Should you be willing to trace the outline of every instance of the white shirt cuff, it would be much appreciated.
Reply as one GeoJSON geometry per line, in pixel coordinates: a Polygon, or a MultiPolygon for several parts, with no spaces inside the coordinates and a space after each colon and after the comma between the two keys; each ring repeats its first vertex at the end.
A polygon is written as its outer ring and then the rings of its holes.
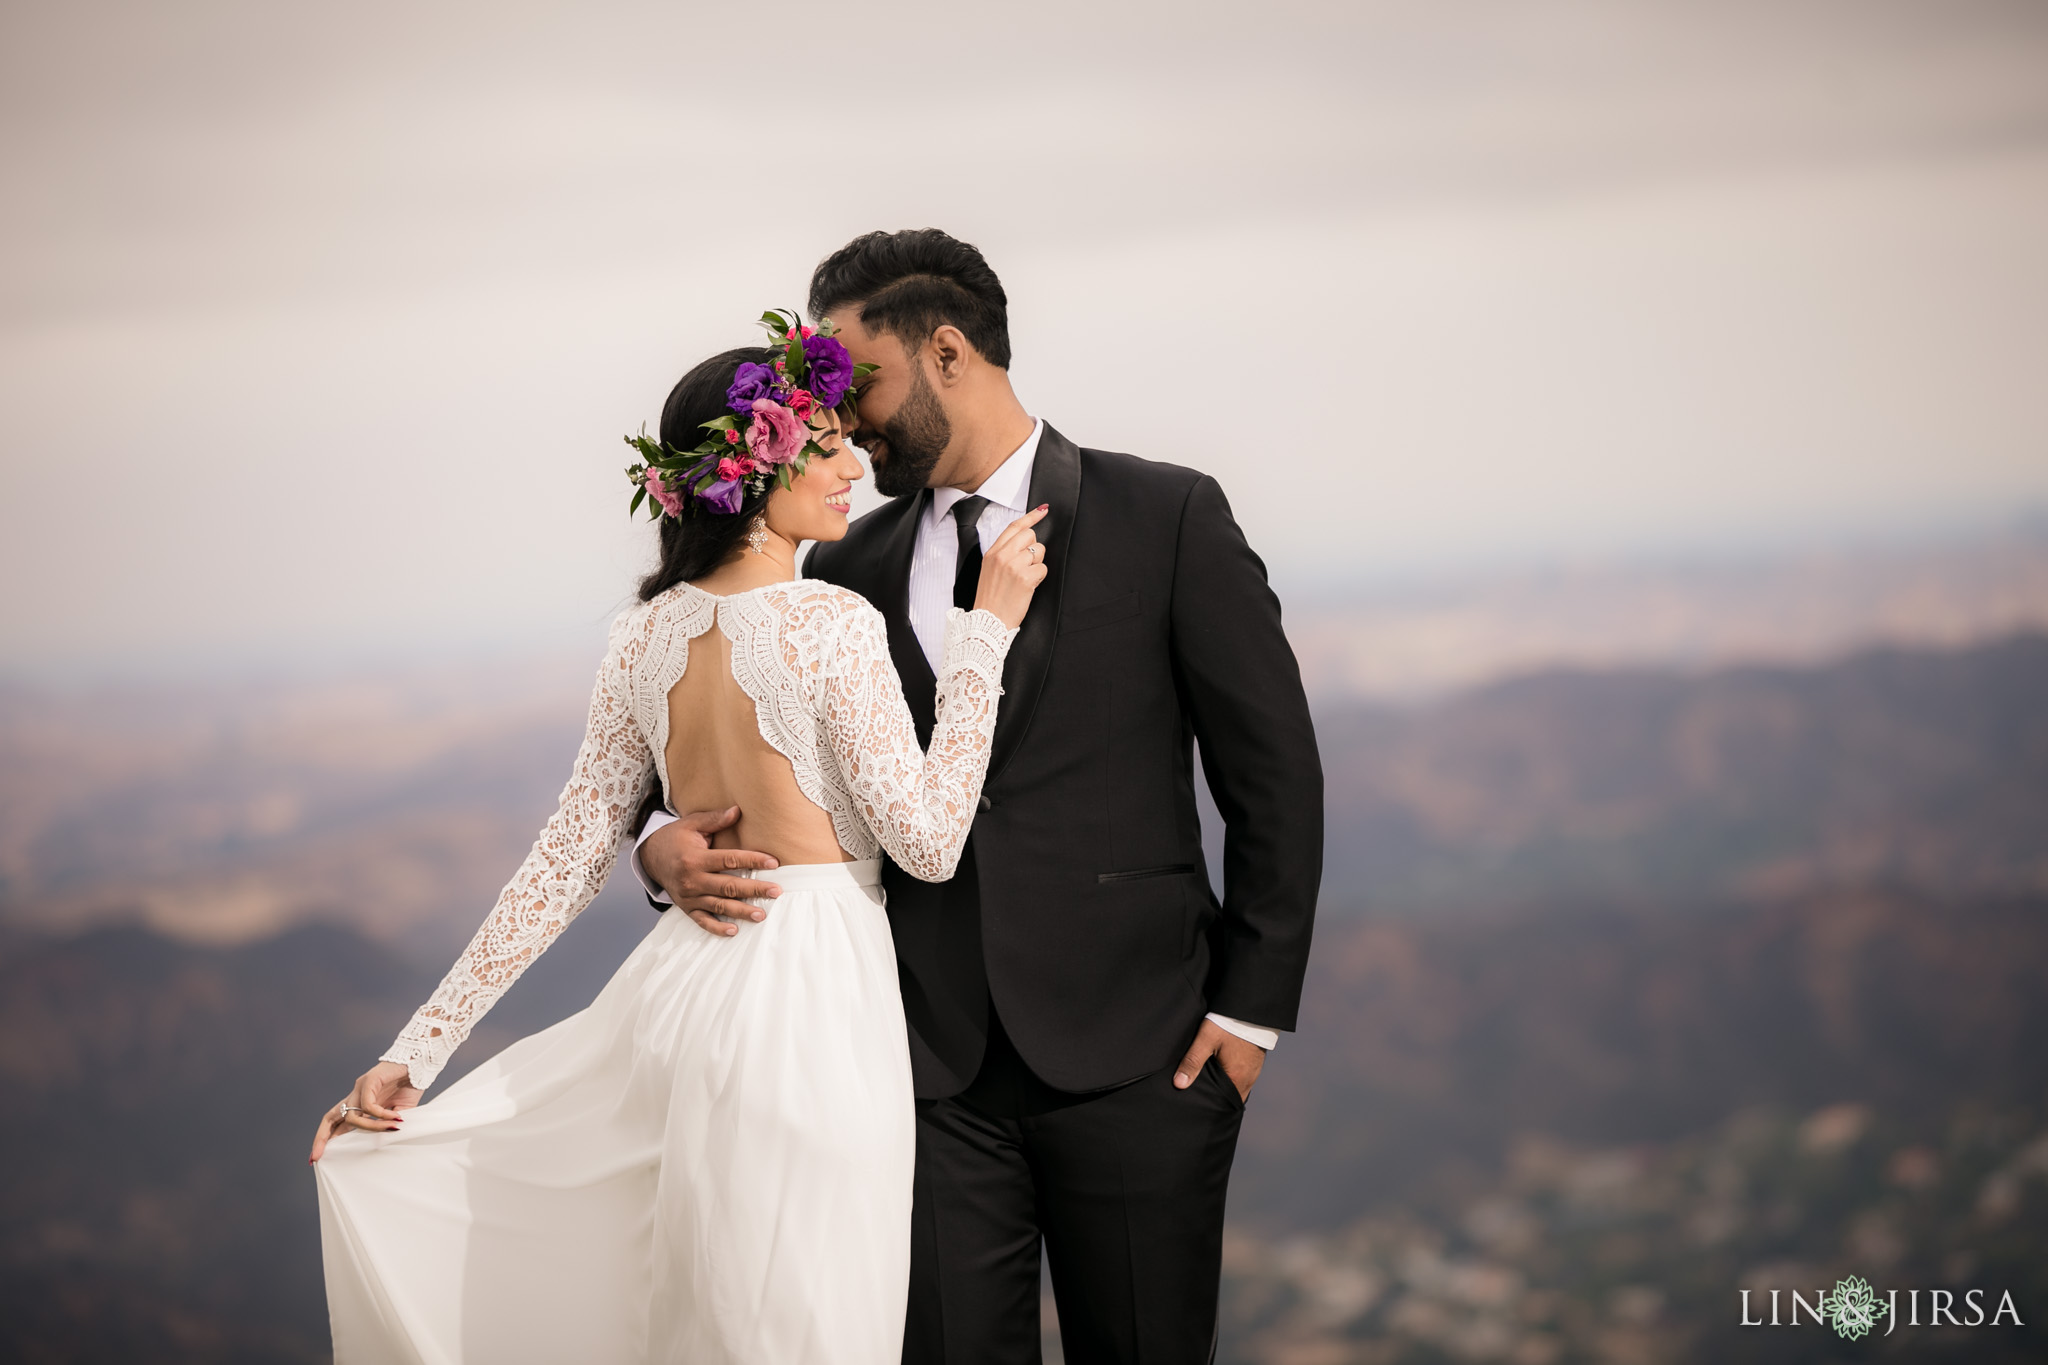
{"type": "Polygon", "coordinates": [[[1205,1017],[1226,1031],[1267,1051],[1271,1051],[1278,1043],[1278,1031],[1253,1025],[1211,1012],[1205,1017]]]}
{"type": "Polygon", "coordinates": [[[672,900],[666,891],[648,875],[641,862],[640,851],[648,837],[664,826],[679,818],[659,809],[650,814],[641,833],[636,841],[632,855],[629,860],[633,872],[651,899],[659,904],[672,905],[672,900]]]}

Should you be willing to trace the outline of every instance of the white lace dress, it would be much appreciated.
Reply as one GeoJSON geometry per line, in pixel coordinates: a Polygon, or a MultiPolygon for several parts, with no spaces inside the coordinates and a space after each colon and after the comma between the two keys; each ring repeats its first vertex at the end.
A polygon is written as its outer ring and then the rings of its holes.
{"type": "Polygon", "coordinates": [[[667,787],[668,693],[687,668],[690,641],[716,624],[731,644],[732,676],[754,704],[759,729],[858,861],[782,868],[768,875],[784,890],[765,921],[716,938],[680,914],[664,915],[587,1010],[510,1047],[407,1116],[400,1134],[345,1133],[316,1165],[334,1352],[340,1365],[398,1362],[897,1362],[908,1277],[915,1111],[896,964],[878,881],[880,850],[917,876],[943,880],[956,866],[984,779],[1010,631],[985,611],[951,615],[930,750],[920,753],[878,611],[845,588],[799,580],[720,599],[683,585],[625,613],[615,622],[591,703],[589,727],[558,810],[456,965],[385,1055],[428,1086],[481,1016],[602,887],[651,781],[667,787]]]}

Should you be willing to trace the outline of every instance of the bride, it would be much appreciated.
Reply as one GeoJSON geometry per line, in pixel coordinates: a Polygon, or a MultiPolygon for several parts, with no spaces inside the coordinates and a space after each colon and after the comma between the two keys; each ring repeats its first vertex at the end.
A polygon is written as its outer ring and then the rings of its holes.
{"type": "Polygon", "coordinates": [[[646,460],[627,471],[660,522],[661,562],[614,625],[592,697],[588,729],[556,813],[452,970],[345,1102],[323,1116],[312,1148],[337,1362],[898,1362],[907,1290],[914,1139],[912,1083],[896,962],[878,880],[882,851],[920,879],[953,874],[984,779],[1005,657],[1044,570],[1033,513],[1014,522],[984,557],[973,611],[951,611],[930,749],[920,752],[878,611],[854,592],[793,575],[797,545],[847,533],[847,492],[863,470],[843,439],[857,372],[836,340],[770,313],[771,346],[727,351],[691,369],[666,400],[659,440],[630,439],[646,460]],[[491,1058],[427,1105],[419,1100],[477,1021],[602,887],[645,794],[657,780],[671,810],[741,809],[720,843],[773,855],[774,914],[700,927],[682,915],[664,915],[587,1009],[491,1058]]]}

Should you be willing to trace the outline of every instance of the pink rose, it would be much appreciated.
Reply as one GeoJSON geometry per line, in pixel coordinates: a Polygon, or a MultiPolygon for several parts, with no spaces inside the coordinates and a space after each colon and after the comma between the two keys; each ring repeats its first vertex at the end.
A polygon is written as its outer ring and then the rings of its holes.
{"type": "Polygon", "coordinates": [[[729,444],[737,444],[741,439],[738,429],[728,428],[724,430],[724,439],[729,444]]]}
{"type": "Polygon", "coordinates": [[[756,399],[752,405],[753,420],[747,431],[747,442],[751,452],[758,460],[770,464],[786,464],[794,461],[808,440],[807,427],[789,408],[767,399],[756,399]]]}
{"type": "Polygon", "coordinates": [[[808,390],[798,389],[790,397],[787,405],[798,418],[807,422],[813,415],[817,406],[815,398],[808,390]]]}
{"type": "Polygon", "coordinates": [[[664,510],[670,516],[680,516],[683,505],[683,500],[679,492],[668,487],[663,481],[660,472],[651,467],[646,471],[645,486],[648,493],[664,510]]]}
{"type": "Polygon", "coordinates": [[[717,464],[717,475],[720,480],[737,481],[752,472],[752,462],[725,456],[717,464]]]}

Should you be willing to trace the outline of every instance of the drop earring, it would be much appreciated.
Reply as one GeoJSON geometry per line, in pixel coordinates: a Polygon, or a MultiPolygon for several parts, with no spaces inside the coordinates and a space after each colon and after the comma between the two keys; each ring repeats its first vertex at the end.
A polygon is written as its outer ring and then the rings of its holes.
{"type": "Polygon", "coordinates": [[[764,514],[757,514],[749,527],[745,538],[749,549],[756,554],[765,555],[769,532],[764,514]]]}

